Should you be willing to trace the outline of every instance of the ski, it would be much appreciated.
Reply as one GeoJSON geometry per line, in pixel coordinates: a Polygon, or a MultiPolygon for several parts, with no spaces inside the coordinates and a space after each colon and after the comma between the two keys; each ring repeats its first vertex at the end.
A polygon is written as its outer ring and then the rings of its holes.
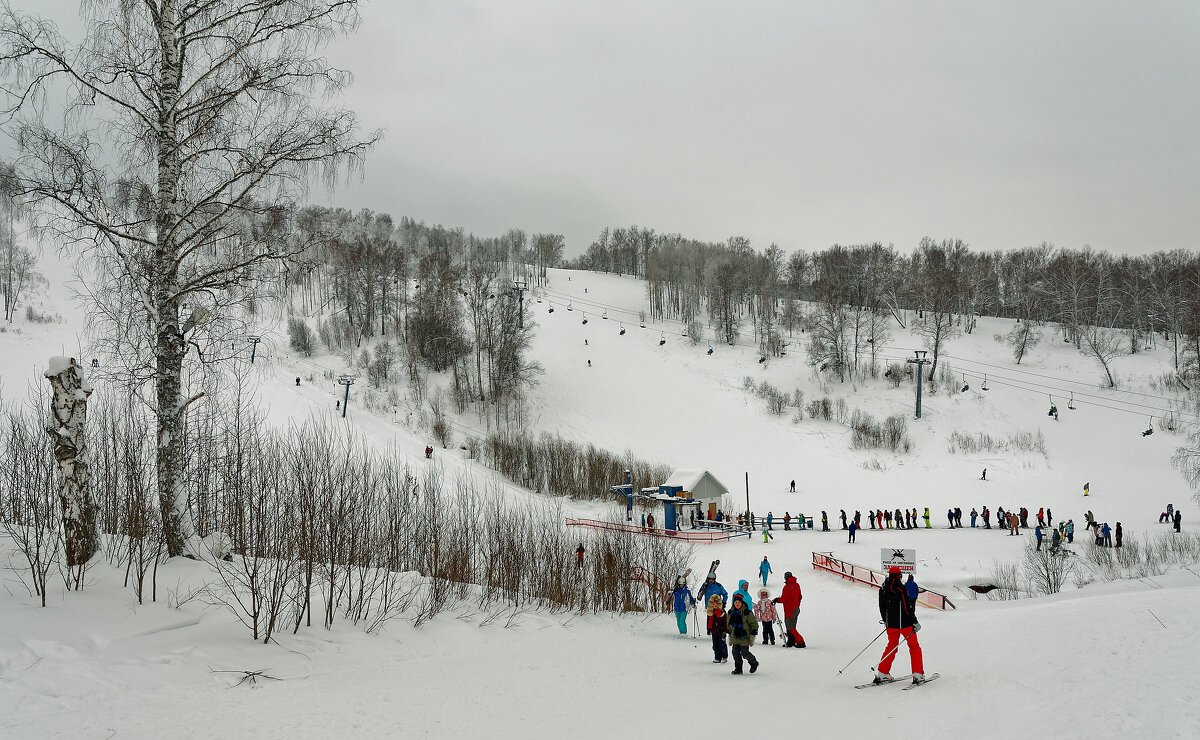
{"type": "Polygon", "coordinates": [[[925,684],[937,679],[940,674],[938,673],[934,673],[926,676],[925,680],[921,683],[917,684],[911,683],[909,685],[905,686],[903,690],[909,690],[925,684]]]}
{"type": "Polygon", "coordinates": [[[853,688],[860,689],[869,688],[871,687],[888,685],[894,683],[906,681],[910,680],[912,676],[909,674],[904,676],[895,677],[890,680],[879,683],[872,682],[856,686],[853,688]]]}
{"type": "Polygon", "coordinates": [[[715,573],[720,563],[720,559],[715,559],[710,565],[708,572],[715,573]]]}

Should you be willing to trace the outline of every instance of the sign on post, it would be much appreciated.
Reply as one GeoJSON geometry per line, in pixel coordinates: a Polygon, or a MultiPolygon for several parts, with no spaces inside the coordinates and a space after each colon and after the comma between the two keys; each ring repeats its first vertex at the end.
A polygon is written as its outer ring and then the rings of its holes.
{"type": "Polygon", "coordinates": [[[881,548],[881,560],[882,570],[886,573],[892,566],[899,567],[902,574],[915,573],[915,549],[881,548]]]}

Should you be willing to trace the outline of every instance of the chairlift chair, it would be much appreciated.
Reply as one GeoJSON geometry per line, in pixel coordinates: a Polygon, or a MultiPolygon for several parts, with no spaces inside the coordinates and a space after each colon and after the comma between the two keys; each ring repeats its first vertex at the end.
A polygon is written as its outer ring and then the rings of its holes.
{"type": "Polygon", "coordinates": [[[583,319],[581,323],[585,325],[589,322],[586,316],[586,312],[584,312],[583,315],[583,319]]]}
{"type": "Polygon", "coordinates": [[[711,340],[708,345],[707,353],[705,354],[710,355],[714,354],[714,349],[712,345],[711,340]]]}
{"type": "Polygon", "coordinates": [[[967,392],[969,389],[969,385],[966,380],[965,373],[963,375],[963,384],[961,390],[961,392],[967,392]]]}
{"type": "Polygon", "coordinates": [[[552,304],[553,303],[550,303],[548,311],[548,313],[552,313],[554,312],[554,308],[552,304]]]}
{"type": "Polygon", "coordinates": [[[573,303],[569,301],[567,309],[569,311],[573,311],[573,303]]]}
{"type": "Polygon", "coordinates": [[[666,342],[665,337],[665,333],[661,332],[660,332],[660,339],[659,346],[663,346],[666,342]]]}
{"type": "Polygon", "coordinates": [[[623,323],[621,323],[619,334],[621,336],[625,335],[626,331],[625,326],[624,328],[623,323]]]}
{"type": "Polygon", "coordinates": [[[1148,427],[1142,434],[1143,437],[1149,436],[1154,433],[1153,424],[1153,416],[1149,417],[1148,427]]]}
{"type": "Polygon", "coordinates": [[[1073,404],[1073,393],[1071,393],[1067,408],[1071,410],[1075,410],[1076,408],[1073,404]]]}
{"type": "Polygon", "coordinates": [[[602,316],[603,321],[608,319],[607,313],[607,309],[604,309],[602,316]]]}
{"type": "Polygon", "coordinates": [[[981,389],[983,391],[988,391],[989,389],[987,385],[987,381],[985,373],[981,389]]]}

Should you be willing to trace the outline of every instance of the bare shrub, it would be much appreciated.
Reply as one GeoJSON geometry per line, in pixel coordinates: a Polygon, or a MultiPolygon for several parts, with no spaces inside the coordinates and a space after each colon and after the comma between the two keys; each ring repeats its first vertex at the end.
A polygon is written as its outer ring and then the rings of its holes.
{"type": "Polygon", "coordinates": [[[1031,544],[1026,547],[1022,563],[1022,567],[1028,584],[1029,593],[1048,595],[1059,593],[1069,577],[1073,574],[1075,567],[1073,559],[1069,551],[1061,548],[1052,551],[1049,547],[1037,548],[1031,544]]]}

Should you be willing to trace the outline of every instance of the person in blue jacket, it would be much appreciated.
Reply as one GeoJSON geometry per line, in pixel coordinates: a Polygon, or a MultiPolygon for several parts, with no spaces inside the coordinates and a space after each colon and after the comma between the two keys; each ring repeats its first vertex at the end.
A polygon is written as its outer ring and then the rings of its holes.
{"type": "Polygon", "coordinates": [[[905,584],[905,588],[909,599],[915,613],[915,606],[919,593],[919,587],[915,582],[911,573],[910,573],[905,584]]]}
{"type": "Polygon", "coordinates": [[[749,584],[748,580],[739,580],[739,589],[733,593],[734,598],[740,594],[743,599],[743,603],[747,603],[752,604],[753,602],[748,592],[749,584]]]}
{"type": "Polygon", "coordinates": [[[765,555],[759,567],[760,572],[764,587],[767,584],[768,576],[773,571],[767,557],[765,555]]]}
{"type": "Polygon", "coordinates": [[[706,604],[710,601],[712,596],[716,595],[720,597],[722,606],[726,604],[728,597],[728,593],[724,587],[716,581],[716,576],[715,572],[709,572],[704,583],[700,587],[695,595],[696,599],[706,604]]]}
{"type": "Polygon", "coordinates": [[[694,608],[695,603],[695,599],[686,585],[686,578],[681,574],[677,579],[676,586],[673,593],[673,608],[677,621],[678,630],[681,636],[686,636],[687,632],[686,617],[689,607],[694,608]]]}

